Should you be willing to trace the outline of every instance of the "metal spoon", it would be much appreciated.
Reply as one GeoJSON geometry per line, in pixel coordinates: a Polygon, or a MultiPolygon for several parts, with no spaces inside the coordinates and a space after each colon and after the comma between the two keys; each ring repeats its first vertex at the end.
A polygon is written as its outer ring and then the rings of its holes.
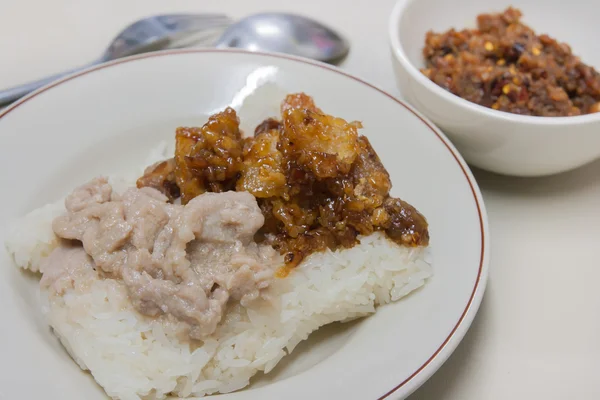
{"type": "Polygon", "coordinates": [[[333,30],[313,20],[298,15],[279,13],[264,13],[247,17],[228,27],[223,34],[213,46],[220,48],[238,48],[253,51],[280,52],[331,63],[339,61],[346,56],[349,50],[349,45],[347,41],[333,30]]]}
{"type": "Polygon", "coordinates": [[[189,35],[193,34],[197,37],[202,36],[214,41],[215,31],[220,32],[233,22],[226,16],[218,14],[168,14],[149,17],[137,21],[126,28],[115,38],[107,49],[98,59],[77,68],[18,86],[0,91],[0,106],[8,104],[47,84],[70,74],[94,65],[132,55],[174,47],[176,42],[189,35]]]}

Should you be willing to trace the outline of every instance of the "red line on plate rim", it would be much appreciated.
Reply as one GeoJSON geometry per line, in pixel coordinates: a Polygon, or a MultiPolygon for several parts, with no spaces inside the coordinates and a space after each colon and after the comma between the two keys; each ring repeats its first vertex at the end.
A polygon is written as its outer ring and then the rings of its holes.
{"type": "Polygon", "coordinates": [[[246,51],[237,49],[178,49],[176,50],[168,50],[138,55],[116,60],[87,69],[50,84],[24,97],[0,113],[0,119],[18,107],[40,94],[63,83],[92,72],[120,64],[147,58],[190,53],[232,53],[265,56],[289,60],[314,66],[340,74],[365,85],[379,92],[403,107],[410,112],[428,127],[444,145],[454,158],[468,182],[476,205],[479,218],[481,237],[481,251],[478,272],[474,287],[464,311],[446,339],[423,365],[403,381],[376,400],[384,400],[405,385],[426,368],[439,354],[453,337],[465,318],[470,309],[480,284],[483,270],[485,249],[485,234],[484,221],[475,186],[459,157],[448,143],[431,124],[408,105],[381,89],[365,81],[338,68],[323,63],[284,54],[246,51]]]}

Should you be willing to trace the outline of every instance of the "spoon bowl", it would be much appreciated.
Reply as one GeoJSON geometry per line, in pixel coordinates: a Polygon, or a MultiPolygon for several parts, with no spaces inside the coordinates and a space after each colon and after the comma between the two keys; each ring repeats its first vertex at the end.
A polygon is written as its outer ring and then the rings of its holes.
{"type": "Polygon", "coordinates": [[[347,55],[349,48],[348,42],[332,29],[316,21],[298,15],[279,13],[263,13],[247,17],[228,27],[215,44],[216,48],[238,48],[251,51],[274,52],[285,53],[330,63],[337,62],[347,55]]]}

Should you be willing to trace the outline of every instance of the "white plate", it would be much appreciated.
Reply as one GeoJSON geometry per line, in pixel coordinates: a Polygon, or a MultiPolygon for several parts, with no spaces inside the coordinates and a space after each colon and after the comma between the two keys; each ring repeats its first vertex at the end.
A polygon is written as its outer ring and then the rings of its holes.
{"type": "MultiPolygon", "coordinates": [[[[335,68],[289,57],[232,51],[196,50],[158,53],[119,61],[85,71],[34,93],[0,115],[1,227],[32,209],[59,198],[76,185],[98,174],[112,174],[142,163],[149,150],[161,140],[172,141],[177,125],[202,124],[207,114],[231,104],[238,107],[246,99],[240,115],[245,126],[251,126],[264,116],[275,113],[281,91],[303,91],[315,97],[317,105],[331,114],[350,120],[362,120],[366,134],[391,174],[394,194],[414,204],[428,219],[430,226],[434,276],[424,288],[395,304],[383,307],[375,315],[357,323],[330,327],[312,337],[270,375],[258,378],[248,390],[216,397],[220,399],[404,399],[436,371],[456,347],[470,325],[484,293],[488,267],[489,245],[487,219],[479,190],[464,161],[440,131],[410,107],[370,85],[335,68]]],[[[47,327],[40,312],[35,278],[14,269],[4,250],[0,254],[0,303],[3,307],[0,340],[0,398],[47,399],[103,399],[106,395],[69,357],[47,327]]]]}

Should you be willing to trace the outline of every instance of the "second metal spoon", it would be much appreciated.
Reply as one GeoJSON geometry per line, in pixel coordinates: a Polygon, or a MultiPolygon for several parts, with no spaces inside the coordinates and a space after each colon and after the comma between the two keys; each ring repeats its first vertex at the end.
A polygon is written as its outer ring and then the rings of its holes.
{"type": "Polygon", "coordinates": [[[344,38],[332,29],[318,22],[298,15],[279,13],[264,13],[247,17],[229,26],[223,34],[214,45],[218,48],[238,48],[253,51],[280,52],[331,63],[341,60],[349,51],[349,44],[344,38]]]}

